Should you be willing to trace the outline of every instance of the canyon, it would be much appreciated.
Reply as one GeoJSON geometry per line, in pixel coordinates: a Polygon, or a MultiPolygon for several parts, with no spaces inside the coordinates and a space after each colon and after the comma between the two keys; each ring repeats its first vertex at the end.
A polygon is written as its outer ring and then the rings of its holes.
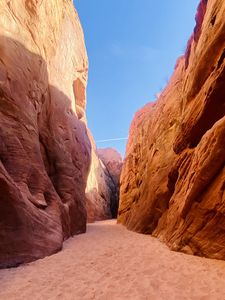
{"type": "Polygon", "coordinates": [[[131,123],[124,161],[116,150],[111,148],[97,148],[86,117],[88,72],[89,66],[83,31],[77,12],[72,0],[8,0],[0,2],[0,240],[0,296],[1,300],[30,299],[138,299],[219,299],[224,299],[225,253],[225,160],[225,2],[221,0],[201,0],[196,15],[196,25],[187,45],[184,55],[178,59],[172,76],[164,90],[158,94],[155,102],[148,103],[136,113],[131,123]]]}
{"type": "Polygon", "coordinates": [[[88,60],[83,31],[78,15],[71,0],[30,0],[12,1],[0,2],[0,212],[0,267],[0,299],[38,299],[43,298],[54,299],[128,299],[221,299],[225,292],[223,280],[225,273],[225,261],[225,166],[225,2],[221,0],[201,0],[196,15],[196,25],[187,45],[184,55],[177,60],[172,77],[155,102],[148,103],[136,113],[130,127],[124,160],[116,150],[111,148],[97,148],[86,117],[88,69],[88,60]]]}
{"type": "Polygon", "coordinates": [[[121,186],[118,222],[125,225],[128,229],[141,233],[150,234],[167,244],[173,250],[195,255],[218,259],[225,259],[225,217],[224,213],[225,193],[225,153],[224,149],[225,133],[225,11],[225,2],[220,0],[201,0],[196,16],[196,24],[193,34],[188,42],[185,55],[178,59],[172,77],[156,102],[148,104],[137,112],[131,125],[124,164],[121,177],[121,186]]]}

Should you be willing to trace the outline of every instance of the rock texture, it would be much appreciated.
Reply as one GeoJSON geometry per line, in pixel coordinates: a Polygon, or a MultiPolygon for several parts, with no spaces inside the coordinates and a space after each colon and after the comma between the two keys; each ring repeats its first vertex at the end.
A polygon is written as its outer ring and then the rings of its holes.
{"type": "Polygon", "coordinates": [[[137,113],[132,123],[121,180],[121,195],[118,221],[132,230],[144,233],[152,234],[169,245],[171,249],[197,255],[220,259],[225,259],[225,155],[224,147],[225,135],[225,11],[225,2],[221,0],[202,0],[198,8],[194,32],[188,43],[185,55],[178,60],[172,77],[168,85],[160,96],[156,103],[149,104],[137,113]]]}
{"type": "Polygon", "coordinates": [[[90,140],[86,125],[85,115],[88,63],[82,29],[71,0],[22,0],[20,1],[1,1],[0,6],[0,155],[0,268],[13,266],[49,255],[61,249],[63,241],[72,235],[85,232],[87,215],[86,210],[86,189],[93,153],[94,142],[90,140]]]}
{"type": "Polygon", "coordinates": [[[112,177],[107,168],[98,156],[98,152],[94,143],[94,141],[90,133],[89,134],[92,146],[91,159],[91,166],[90,171],[87,182],[86,191],[86,202],[88,222],[98,221],[112,218],[116,204],[118,208],[118,192],[117,194],[119,183],[114,181],[112,177]]]}
{"type": "Polygon", "coordinates": [[[111,148],[99,148],[97,151],[99,157],[103,163],[106,168],[108,174],[111,179],[111,184],[107,185],[110,187],[111,191],[111,213],[113,218],[117,217],[119,202],[120,179],[120,177],[122,169],[122,164],[123,164],[122,160],[122,156],[115,149],[111,148]]]}

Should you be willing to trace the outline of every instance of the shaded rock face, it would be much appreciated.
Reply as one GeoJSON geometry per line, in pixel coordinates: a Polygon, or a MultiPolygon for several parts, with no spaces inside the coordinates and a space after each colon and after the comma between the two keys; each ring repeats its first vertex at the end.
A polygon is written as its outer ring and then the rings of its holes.
{"type": "Polygon", "coordinates": [[[89,135],[91,142],[91,165],[88,177],[86,188],[86,198],[87,218],[88,222],[93,222],[112,218],[111,207],[111,201],[112,193],[111,188],[114,184],[106,168],[100,159],[98,155],[96,147],[92,136],[89,131],[89,135]]]}
{"type": "Polygon", "coordinates": [[[111,202],[110,200],[111,206],[111,213],[113,218],[117,217],[119,201],[120,180],[120,177],[122,169],[122,157],[115,149],[111,148],[103,148],[97,150],[98,155],[105,167],[109,178],[111,179],[111,182],[109,181],[108,185],[111,190],[111,198],[110,196],[111,202]]]}
{"type": "Polygon", "coordinates": [[[0,158],[0,267],[7,267],[30,261],[53,253],[61,249],[63,241],[72,235],[85,232],[86,224],[85,189],[91,161],[91,144],[87,131],[85,117],[86,95],[86,86],[88,65],[82,30],[77,14],[74,9],[71,1],[56,0],[42,1],[1,1],[0,6],[0,158]]]}
{"type": "Polygon", "coordinates": [[[178,60],[174,73],[168,85],[156,103],[149,104],[137,113],[131,125],[125,160],[122,172],[119,214],[118,221],[124,224],[131,230],[154,235],[167,244],[171,249],[197,255],[220,259],[225,259],[225,204],[225,153],[224,149],[225,133],[225,21],[225,2],[220,0],[204,1],[200,3],[196,17],[196,26],[192,37],[188,43],[186,54],[178,60]]]}
{"type": "Polygon", "coordinates": [[[102,149],[96,149],[93,139],[90,133],[89,134],[92,146],[91,165],[90,171],[88,177],[86,189],[86,200],[87,214],[88,222],[92,222],[102,220],[114,218],[117,216],[119,197],[119,180],[122,167],[122,159],[119,153],[115,150],[110,148],[102,149]]]}

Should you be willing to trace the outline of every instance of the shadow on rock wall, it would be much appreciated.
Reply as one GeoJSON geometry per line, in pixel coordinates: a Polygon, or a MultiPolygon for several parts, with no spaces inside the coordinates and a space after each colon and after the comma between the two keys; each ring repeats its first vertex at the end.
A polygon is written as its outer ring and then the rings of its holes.
{"type": "Polygon", "coordinates": [[[0,268],[13,266],[49,255],[61,249],[63,240],[75,234],[86,232],[85,188],[90,164],[90,142],[88,137],[85,123],[79,120],[71,108],[71,100],[55,87],[49,84],[47,68],[46,63],[42,57],[31,52],[17,41],[1,36],[0,41],[0,268]]]}

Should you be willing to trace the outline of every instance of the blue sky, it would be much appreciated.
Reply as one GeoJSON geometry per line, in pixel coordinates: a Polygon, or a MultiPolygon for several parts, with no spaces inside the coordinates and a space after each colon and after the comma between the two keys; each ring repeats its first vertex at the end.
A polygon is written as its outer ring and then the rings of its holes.
{"type": "MultiPolygon", "coordinates": [[[[184,53],[187,41],[195,25],[194,17],[199,0],[79,0],[73,1],[78,12],[84,32],[89,61],[89,77],[87,95],[87,114],[88,124],[96,141],[127,137],[131,121],[135,112],[148,102],[155,100],[155,95],[165,86],[171,75],[177,58],[184,53]]],[[[126,143],[125,139],[116,141],[97,142],[97,147],[114,147],[124,155],[126,143]]]]}

